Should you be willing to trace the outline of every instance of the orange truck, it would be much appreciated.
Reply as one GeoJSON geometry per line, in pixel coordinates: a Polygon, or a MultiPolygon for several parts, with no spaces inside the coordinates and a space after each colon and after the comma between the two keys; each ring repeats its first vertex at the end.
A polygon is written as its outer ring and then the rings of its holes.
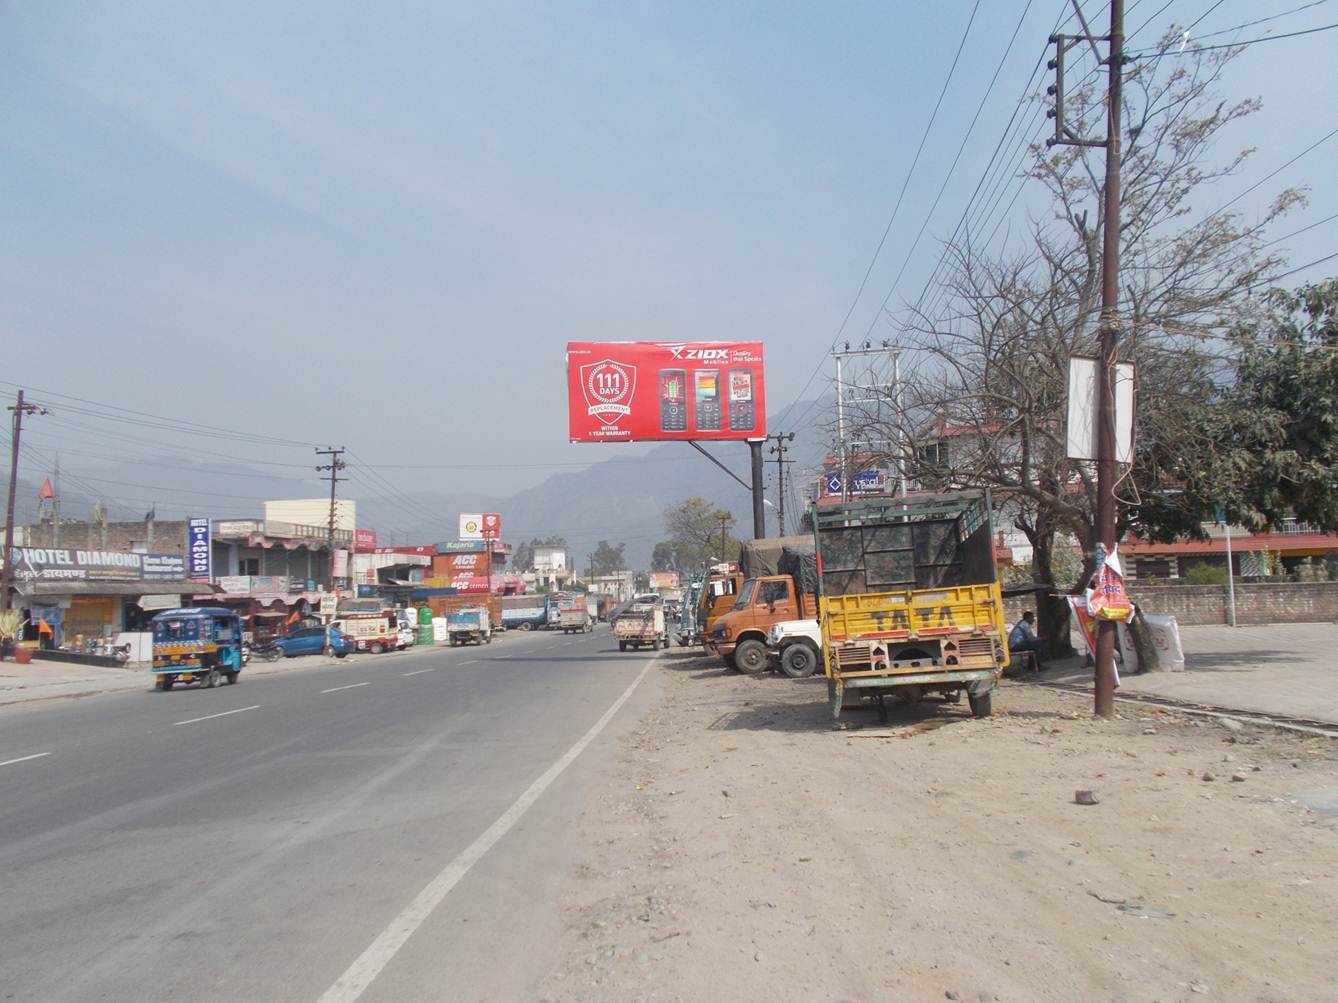
{"type": "Polygon", "coordinates": [[[719,566],[710,573],[703,584],[696,616],[699,634],[697,639],[708,651],[713,649],[712,640],[712,630],[719,618],[731,610],[745,581],[744,576],[738,569],[737,564],[726,568],[719,566]]]}
{"type": "Polygon", "coordinates": [[[807,535],[746,541],[742,546],[740,568],[746,577],[733,604],[708,626],[708,640],[727,666],[749,674],[757,674],[768,670],[771,664],[766,639],[772,626],[781,622],[813,619],[816,624],[817,606],[815,597],[817,574],[813,539],[807,535]]]}

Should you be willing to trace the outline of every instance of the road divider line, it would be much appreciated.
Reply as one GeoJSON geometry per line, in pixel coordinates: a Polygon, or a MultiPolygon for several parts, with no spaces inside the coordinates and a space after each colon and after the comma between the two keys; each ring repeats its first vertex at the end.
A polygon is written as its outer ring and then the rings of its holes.
{"type": "Polygon", "coordinates": [[[506,835],[515,824],[578,756],[594,741],[633,694],[654,664],[653,657],[623,692],[585,734],[525,790],[513,804],[478,837],[449,863],[372,942],[368,947],[319,999],[317,1003],[352,1003],[358,999],[435,909],[483,856],[506,835]]]}
{"type": "Polygon", "coordinates": [[[436,670],[436,666],[435,667],[427,668],[404,673],[401,675],[407,677],[434,671],[436,670]]]}
{"type": "Polygon", "coordinates": [[[223,717],[251,710],[257,709],[262,705],[251,705],[251,706],[240,708],[205,716],[177,722],[174,722],[172,726],[179,726],[223,717]]]}
{"type": "Polygon", "coordinates": [[[16,764],[41,758],[51,755],[51,752],[44,752],[16,758],[0,762],[0,767],[16,764]]]}
{"type": "Polygon", "coordinates": [[[370,681],[365,681],[363,682],[336,687],[319,691],[323,694],[326,694],[370,685],[370,681]]]}
{"type": "Polygon", "coordinates": [[[474,659],[468,660],[459,664],[466,665],[478,663],[481,659],[474,659]]]}

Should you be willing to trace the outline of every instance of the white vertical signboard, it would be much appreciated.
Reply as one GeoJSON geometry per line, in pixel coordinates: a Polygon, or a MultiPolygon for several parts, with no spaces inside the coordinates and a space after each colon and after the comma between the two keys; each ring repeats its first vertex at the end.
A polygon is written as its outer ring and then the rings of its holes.
{"type": "MultiPolygon", "coordinates": [[[[1096,460],[1098,449],[1097,426],[1097,385],[1098,359],[1073,355],[1069,366],[1066,438],[1066,455],[1073,459],[1096,460]]],[[[1135,406],[1134,383],[1134,368],[1132,363],[1116,363],[1114,404],[1116,429],[1115,458],[1117,463],[1128,464],[1133,463],[1133,422],[1135,406]]]]}

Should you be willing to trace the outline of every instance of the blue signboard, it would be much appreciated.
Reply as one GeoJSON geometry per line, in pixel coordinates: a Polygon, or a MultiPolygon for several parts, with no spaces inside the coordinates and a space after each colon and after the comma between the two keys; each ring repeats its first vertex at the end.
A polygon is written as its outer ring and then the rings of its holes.
{"type": "MultiPolygon", "coordinates": [[[[886,471],[879,469],[868,469],[857,472],[851,479],[851,494],[866,494],[883,493],[888,491],[888,480],[886,471]]],[[[842,477],[840,473],[830,473],[825,475],[824,482],[825,493],[829,495],[840,495],[842,491],[842,477]]]]}
{"type": "Polygon", "coordinates": [[[193,518],[188,520],[187,563],[190,580],[212,581],[212,550],[209,518],[193,518]]]}

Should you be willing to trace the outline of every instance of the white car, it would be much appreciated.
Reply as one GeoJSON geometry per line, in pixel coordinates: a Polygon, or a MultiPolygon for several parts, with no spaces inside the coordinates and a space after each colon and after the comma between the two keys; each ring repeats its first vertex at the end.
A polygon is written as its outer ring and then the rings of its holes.
{"type": "Polygon", "coordinates": [[[805,678],[812,675],[822,666],[820,625],[816,619],[781,621],[771,626],[767,636],[767,651],[774,666],[791,678],[805,678]]]}

